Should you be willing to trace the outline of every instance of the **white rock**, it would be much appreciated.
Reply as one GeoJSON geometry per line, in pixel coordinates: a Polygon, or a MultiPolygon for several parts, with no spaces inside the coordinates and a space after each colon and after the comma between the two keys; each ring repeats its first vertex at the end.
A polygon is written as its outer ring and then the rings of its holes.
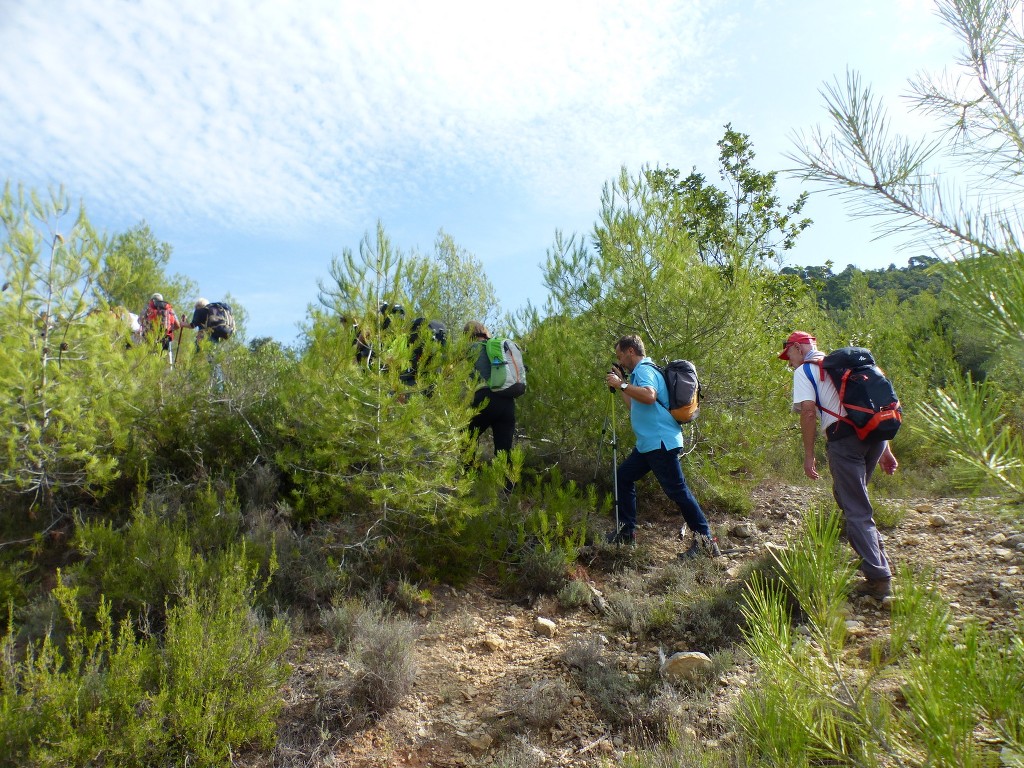
{"type": "Polygon", "coordinates": [[[936,528],[943,527],[947,525],[947,521],[942,515],[938,514],[932,514],[929,519],[929,525],[936,528]]]}
{"type": "Polygon", "coordinates": [[[1012,550],[1000,547],[994,549],[995,554],[1001,561],[1008,562],[1012,560],[1016,557],[1016,552],[1012,550]]]}
{"type": "Polygon", "coordinates": [[[493,652],[501,650],[505,647],[505,641],[500,637],[496,635],[487,635],[482,641],[485,648],[490,651],[493,652]]]}
{"type": "Polygon", "coordinates": [[[733,527],[731,531],[731,535],[737,538],[744,539],[752,537],[754,534],[754,527],[746,523],[740,523],[733,527]]]}
{"type": "Polygon", "coordinates": [[[493,738],[490,734],[470,735],[467,739],[467,741],[474,750],[480,752],[487,750],[493,743],[493,738]]]}
{"type": "Polygon", "coordinates": [[[665,660],[660,669],[662,676],[667,679],[676,682],[697,680],[710,674],[713,668],[713,661],[704,652],[678,652],[665,660]]]}
{"type": "Polygon", "coordinates": [[[932,512],[934,508],[933,504],[922,503],[924,504],[919,504],[914,507],[915,511],[926,514],[932,512]]]}
{"type": "Polygon", "coordinates": [[[999,545],[1004,543],[1008,537],[1001,533],[997,533],[989,538],[987,543],[994,545],[999,545]]]}
{"type": "Polygon", "coordinates": [[[555,637],[557,633],[556,623],[549,619],[542,617],[537,617],[535,624],[535,631],[543,636],[551,638],[555,637]]]}
{"type": "Polygon", "coordinates": [[[846,631],[849,636],[856,637],[860,637],[868,634],[868,629],[862,622],[855,620],[849,620],[845,622],[846,631]]]}

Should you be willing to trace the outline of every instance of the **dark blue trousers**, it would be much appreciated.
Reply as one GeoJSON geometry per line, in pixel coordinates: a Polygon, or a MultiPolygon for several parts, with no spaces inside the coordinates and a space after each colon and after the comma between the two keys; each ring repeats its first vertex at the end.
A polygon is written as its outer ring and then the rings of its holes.
{"type": "Polygon", "coordinates": [[[687,484],[682,471],[678,456],[680,449],[667,450],[663,448],[641,453],[635,449],[620,465],[617,470],[619,501],[618,506],[619,526],[627,532],[634,532],[637,518],[636,482],[650,472],[654,474],[669,499],[676,503],[688,527],[695,532],[710,537],[711,531],[706,518],[687,484]]]}

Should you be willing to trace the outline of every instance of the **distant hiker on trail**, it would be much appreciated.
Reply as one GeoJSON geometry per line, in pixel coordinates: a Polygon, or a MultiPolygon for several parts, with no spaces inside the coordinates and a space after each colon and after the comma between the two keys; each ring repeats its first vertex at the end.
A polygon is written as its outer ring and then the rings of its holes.
{"type": "Polygon", "coordinates": [[[431,352],[436,352],[438,347],[443,347],[447,341],[447,328],[443,322],[436,320],[427,321],[426,317],[417,317],[411,324],[409,339],[411,350],[410,366],[400,374],[400,381],[409,386],[415,386],[423,364],[425,355],[428,359],[431,352]],[[429,349],[427,345],[433,342],[435,346],[433,350],[429,349]]]}
{"type": "Polygon", "coordinates": [[[213,343],[230,338],[235,330],[235,325],[231,307],[223,302],[209,302],[204,298],[200,298],[195,303],[189,327],[197,330],[196,337],[196,349],[207,338],[213,343]]]}
{"type": "Polygon", "coordinates": [[[718,557],[721,553],[703,511],[687,485],[678,457],[683,446],[683,436],[679,425],[669,410],[668,388],[664,377],[646,355],[643,341],[636,334],[619,338],[614,349],[618,364],[606,376],[606,385],[620,392],[623,401],[629,409],[631,424],[636,437],[636,445],[631,454],[618,466],[616,479],[618,490],[618,528],[607,536],[608,543],[634,545],[637,519],[636,482],[652,471],[669,499],[676,503],[688,527],[695,533],[692,547],[677,556],[685,561],[699,556],[718,557]]]}
{"type": "Polygon", "coordinates": [[[140,323],[143,337],[147,338],[158,339],[163,351],[170,351],[173,343],[174,332],[179,330],[181,326],[172,306],[164,300],[160,293],[154,293],[140,316],[140,323]]]}
{"type": "MultiPolygon", "coordinates": [[[[405,386],[415,387],[422,366],[429,357],[447,342],[447,328],[443,322],[436,320],[429,321],[423,316],[414,319],[409,326],[408,342],[410,353],[408,366],[400,372],[399,379],[405,386]]],[[[380,303],[379,311],[382,316],[381,331],[387,331],[395,326],[391,333],[397,333],[405,327],[405,309],[401,304],[380,303]]],[[[357,360],[369,358],[372,354],[372,347],[360,333],[356,338],[357,360]]],[[[408,393],[401,393],[398,398],[404,402],[408,393]]],[[[430,395],[429,387],[422,394],[430,395]]]]}
{"type": "Polygon", "coordinates": [[[347,315],[340,315],[339,320],[342,327],[348,329],[352,336],[352,345],[355,350],[355,359],[358,364],[368,366],[373,354],[369,341],[363,328],[361,328],[358,321],[355,317],[347,315]]]}
{"type": "Polygon", "coordinates": [[[820,364],[826,356],[817,350],[815,338],[804,331],[794,331],[786,340],[778,357],[786,361],[793,370],[793,411],[799,413],[803,441],[804,473],[811,479],[819,479],[814,449],[819,415],[821,432],[826,436],[828,461],[832,476],[834,498],[845,516],[847,538],[861,560],[860,568],[867,580],[855,588],[858,593],[882,599],[890,594],[891,568],[885,552],[882,538],[875,523],[867,485],[877,464],[888,474],[893,474],[899,465],[887,440],[869,437],[863,441],[844,420],[847,414],[833,381],[820,364]]]}
{"type": "Polygon", "coordinates": [[[481,322],[471,321],[465,324],[464,331],[471,341],[470,352],[475,358],[474,369],[474,378],[476,386],[471,406],[478,410],[469,423],[469,429],[478,438],[480,434],[488,429],[492,430],[495,454],[502,452],[507,454],[511,452],[516,424],[515,397],[499,395],[489,387],[492,372],[486,342],[491,339],[491,334],[481,322]]]}
{"type": "Polygon", "coordinates": [[[126,307],[119,305],[109,309],[110,314],[114,316],[126,332],[127,338],[125,342],[125,348],[129,349],[135,344],[141,343],[143,336],[139,315],[129,311],[126,307]]]}

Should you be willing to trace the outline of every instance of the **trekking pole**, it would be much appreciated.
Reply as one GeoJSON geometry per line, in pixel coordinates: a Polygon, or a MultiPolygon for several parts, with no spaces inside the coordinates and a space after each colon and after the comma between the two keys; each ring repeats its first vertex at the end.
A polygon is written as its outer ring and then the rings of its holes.
{"type": "MultiPolygon", "coordinates": [[[[177,348],[176,352],[180,354],[180,348],[183,335],[184,331],[184,327],[178,327],[178,337],[177,348]]],[[[172,354],[171,363],[172,368],[173,366],[173,359],[178,355],[172,354]]],[[[171,347],[173,348],[174,344],[172,335],[172,340],[171,347]]]]}
{"type": "Polygon", "coordinates": [[[611,410],[610,416],[611,426],[612,470],[613,476],[613,496],[615,523],[615,531],[617,536],[619,529],[619,495],[617,477],[617,439],[615,414],[616,410],[616,393],[612,389],[611,410]]]}

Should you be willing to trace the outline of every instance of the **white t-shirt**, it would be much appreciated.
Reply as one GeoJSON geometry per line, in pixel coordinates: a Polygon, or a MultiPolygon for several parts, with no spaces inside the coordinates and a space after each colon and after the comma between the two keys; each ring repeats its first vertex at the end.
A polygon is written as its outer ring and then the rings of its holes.
{"type": "MultiPolygon", "coordinates": [[[[812,364],[808,366],[806,362],[794,370],[793,401],[793,410],[799,412],[802,402],[809,401],[819,403],[820,427],[822,432],[838,420],[836,416],[826,412],[822,407],[845,417],[846,411],[842,406],[836,389],[829,375],[825,373],[822,380],[823,369],[819,366],[812,364]],[[809,370],[814,380],[813,385],[805,370],[809,370]],[[817,388],[817,400],[815,394],[815,384],[817,388]]],[[[812,352],[804,360],[810,360],[821,355],[817,352],[812,352]]]]}

